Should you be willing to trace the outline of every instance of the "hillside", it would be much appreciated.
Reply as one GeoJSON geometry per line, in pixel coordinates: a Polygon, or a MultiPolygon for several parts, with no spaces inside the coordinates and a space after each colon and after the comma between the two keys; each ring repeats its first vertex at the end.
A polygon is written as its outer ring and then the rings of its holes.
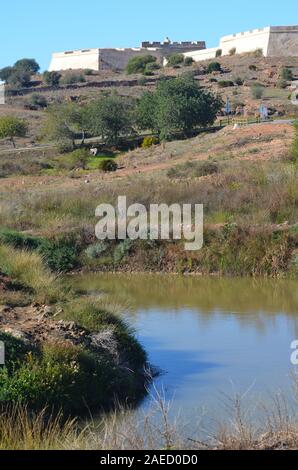
{"type": "MultiPolygon", "coordinates": [[[[291,69],[294,77],[298,77],[298,57],[277,59],[257,57],[250,55],[239,55],[230,57],[223,57],[216,59],[222,66],[222,72],[207,73],[206,69],[211,61],[196,63],[188,67],[173,68],[169,67],[156,71],[149,77],[143,77],[139,75],[127,75],[123,72],[94,72],[90,75],[85,75],[86,82],[55,87],[46,86],[39,75],[33,78],[33,86],[27,89],[15,90],[9,90],[6,99],[6,105],[0,107],[0,116],[7,114],[15,114],[29,121],[29,132],[27,138],[19,140],[18,146],[23,147],[39,145],[40,130],[44,119],[44,110],[29,110],[31,95],[37,93],[45,98],[48,104],[59,102],[75,102],[83,104],[96,98],[99,94],[114,91],[124,96],[139,97],[144,90],[153,89],[160,76],[176,76],[186,73],[192,73],[199,81],[201,86],[221,96],[225,102],[229,96],[233,112],[239,113],[241,108],[249,117],[258,114],[261,102],[267,105],[272,116],[297,116],[297,107],[292,105],[289,98],[292,92],[291,87],[291,82],[281,84],[281,74],[283,66],[291,69]],[[251,90],[257,84],[265,87],[262,99],[254,99],[251,90]],[[231,80],[234,86],[227,86],[231,80]]],[[[0,150],[10,149],[10,143],[0,140],[0,150]]]]}

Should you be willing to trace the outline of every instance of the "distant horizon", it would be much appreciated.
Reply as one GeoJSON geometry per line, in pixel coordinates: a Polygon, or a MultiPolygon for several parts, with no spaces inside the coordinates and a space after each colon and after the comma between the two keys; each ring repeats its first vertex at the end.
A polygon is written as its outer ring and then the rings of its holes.
{"type": "Polygon", "coordinates": [[[187,0],[182,4],[176,0],[164,0],[162,3],[156,0],[151,0],[150,6],[140,6],[138,0],[129,0],[125,4],[119,0],[114,0],[103,6],[94,0],[85,0],[83,8],[79,0],[64,0],[64,2],[54,0],[49,4],[42,5],[36,0],[28,0],[25,5],[22,0],[14,0],[13,4],[1,4],[1,18],[0,41],[7,46],[1,50],[0,61],[0,68],[14,64],[20,58],[35,58],[40,65],[42,71],[48,68],[52,53],[89,48],[129,48],[139,47],[142,41],[163,41],[167,36],[173,41],[205,41],[207,48],[217,46],[222,36],[270,26],[295,26],[298,22],[292,19],[296,6],[295,0],[284,0],[282,11],[268,0],[264,0],[260,3],[255,0],[251,1],[245,15],[237,0],[230,0],[228,7],[218,0],[214,0],[211,7],[196,0],[187,0]]]}

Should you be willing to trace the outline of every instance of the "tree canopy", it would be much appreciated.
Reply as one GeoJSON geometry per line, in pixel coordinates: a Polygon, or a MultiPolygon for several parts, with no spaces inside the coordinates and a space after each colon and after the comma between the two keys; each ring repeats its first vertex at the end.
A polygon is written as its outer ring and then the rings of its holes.
{"type": "Polygon", "coordinates": [[[189,136],[194,128],[198,126],[204,127],[213,124],[222,105],[221,99],[207,91],[200,88],[194,78],[189,76],[161,80],[157,86],[156,91],[152,92],[145,92],[141,98],[138,107],[138,124],[143,129],[150,129],[159,134],[161,139],[169,139],[176,131],[182,131],[185,136],[189,136]]]}
{"type": "Polygon", "coordinates": [[[25,137],[27,133],[27,123],[22,119],[12,116],[6,116],[0,117],[0,139],[9,138],[15,148],[15,137],[25,137]]]}

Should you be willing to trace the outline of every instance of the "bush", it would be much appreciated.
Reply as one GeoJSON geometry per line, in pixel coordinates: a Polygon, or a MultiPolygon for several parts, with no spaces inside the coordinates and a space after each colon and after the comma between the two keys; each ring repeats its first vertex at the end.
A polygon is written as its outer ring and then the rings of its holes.
{"type": "Polygon", "coordinates": [[[173,54],[167,57],[167,66],[172,67],[174,67],[180,65],[184,63],[184,58],[183,54],[173,54]]]}
{"type": "Polygon", "coordinates": [[[235,78],[234,82],[237,84],[235,85],[242,86],[244,82],[242,78],[238,77],[236,78],[235,78]]]}
{"type": "Polygon", "coordinates": [[[219,172],[219,168],[217,163],[208,161],[204,162],[195,162],[189,161],[184,164],[178,165],[168,170],[167,175],[170,178],[196,178],[210,175],[215,174],[219,172]]]}
{"type": "Polygon", "coordinates": [[[105,172],[113,172],[117,171],[118,167],[117,163],[113,160],[111,159],[107,159],[109,160],[104,160],[100,162],[99,169],[100,169],[105,172]]]}
{"type": "Polygon", "coordinates": [[[32,107],[39,108],[43,109],[47,107],[48,105],[47,99],[42,95],[37,93],[33,93],[29,99],[28,101],[28,105],[32,107]]]}
{"type": "Polygon", "coordinates": [[[146,149],[158,144],[159,143],[159,139],[156,137],[145,137],[143,140],[142,144],[142,148],[146,149]]]}
{"type": "Polygon", "coordinates": [[[292,70],[287,67],[283,67],[282,69],[281,76],[283,80],[288,81],[292,81],[293,79],[293,75],[292,70]]]}
{"type": "Polygon", "coordinates": [[[89,161],[90,157],[88,150],[84,149],[78,149],[71,152],[67,153],[62,156],[58,157],[58,165],[60,168],[64,168],[69,170],[78,169],[86,169],[88,161],[89,161]]]}
{"type": "Polygon", "coordinates": [[[222,88],[232,87],[234,86],[234,82],[229,80],[222,80],[218,82],[219,87],[222,88]]]}
{"type": "Polygon", "coordinates": [[[86,80],[83,74],[75,73],[67,73],[61,80],[61,84],[66,85],[74,84],[78,83],[82,83],[86,82],[86,80]]]}
{"type": "Polygon", "coordinates": [[[145,55],[141,56],[137,56],[130,59],[126,67],[126,70],[127,74],[131,74],[144,73],[147,65],[150,63],[155,63],[157,60],[157,58],[151,55],[145,55]]]}
{"type": "Polygon", "coordinates": [[[209,62],[207,69],[207,73],[220,72],[221,70],[221,64],[218,62],[211,62],[210,64],[209,62]]]}
{"type": "Polygon", "coordinates": [[[49,72],[50,71],[47,71],[43,73],[43,78],[46,84],[52,86],[58,86],[62,77],[61,74],[55,71],[49,72]]]}
{"type": "Polygon", "coordinates": [[[265,87],[261,85],[257,85],[257,84],[251,87],[251,93],[253,98],[256,99],[261,99],[263,96],[265,91],[265,87]]]}
{"type": "Polygon", "coordinates": [[[277,82],[277,87],[281,89],[286,89],[288,85],[288,84],[287,80],[281,79],[280,78],[277,82]]]}
{"type": "Polygon", "coordinates": [[[88,76],[92,76],[93,74],[93,70],[91,69],[85,69],[84,72],[85,75],[88,76]]]}
{"type": "Polygon", "coordinates": [[[41,244],[38,250],[42,256],[45,262],[50,269],[55,272],[66,272],[70,271],[76,267],[78,263],[78,250],[76,246],[75,241],[71,240],[60,239],[52,241],[44,240],[41,244]]]}
{"type": "Polygon", "coordinates": [[[259,48],[255,50],[253,54],[253,55],[255,58],[259,58],[263,57],[264,53],[263,54],[263,49],[261,48],[259,48]]]}
{"type": "Polygon", "coordinates": [[[230,56],[234,56],[236,53],[236,48],[234,47],[230,49],[229,54],[230,56]]]}
{"type": "Polygon", "coordinates": [[[117,245],[114,251],[114,263],[117,265],[123,261],[128,255],[131,249],[133,244],[132,240],[128,239],[117,245]]]}
{"type": "Polygon", "coordinates": [[[102,241],[92,245],[88,246],[88,247],[85,251],[86,256],[90,259],[95,259],[99,258],[102,254],[106,252],[108,248],[108,245],[102,241]]]}
{"type": "Polygon", "coordinates": [[[222,49],[218,49],[216,52],[216,57],[221,57],[222,55],[222,49]]]}
{"type": "Polygon", "coordinates": [[[186,57],[184,60],[184,64],[185,66],[189,66],[193,65],[194,61],[195,62],[193,58],[191,57],[186,57]]]}

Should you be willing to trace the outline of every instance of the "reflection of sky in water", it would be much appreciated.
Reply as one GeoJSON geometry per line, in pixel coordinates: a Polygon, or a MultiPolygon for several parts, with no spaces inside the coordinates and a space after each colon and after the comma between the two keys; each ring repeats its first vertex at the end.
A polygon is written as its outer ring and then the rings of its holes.
{"type": "MultiPolygon", "coordinates": [[[[166,398],[173,401],[172,408],[173,414],[181,413],[188,420],[194,411],[204,407],[217,413],[221,413],[221,393],[233,396],[236,392],[243,393],[251,387],[250,397],[255,394],[266,396],[281,389],[290,390],[290,375],[292,368],[290,361],[290,344],[294,336],[293,325],[283,313],[275,317],[273,323],[268,316],[269,325],[263,329],[256,328],[256,323],[252,321],[252,313],[247,314],[247,323],[242,312],[240,321],[236,314],[228,314],[217,312],[210,316],[208,322],[198,311],[183,309],[179,312],[165,309],[141,310],[130,320],[137,332],[137,336],[148,352],[150,362],[162,369],[163,373],[154,383],[156,388],[163,391],[166,398]]],[[[143,405],[143,410],[149,406],[148,398],[143,405]]]]}
{"type": "MultiPolygon", "coordinates": [[[[203,408],[216,417],[224,417],[224,402],[223,393],[231,397],[238,393],[249,391],[246,399],[254,404],[261,399],[265,401],[276,392],[282,390],[289,394],[291,382],[290,375],[295,369],[290,362],[292,340],[298,338],[298,291],[296,282],[286,280],[194,278],[151,275],[96,275],[79,277],[75,282],[83,289],[109,293],[114,301],[123,302],[129,305],[127,319],[134,328],[139,339],[148,353],[150,362],[164,372],[153,382],[157,390],[163,390],[166,398],[173,401],[172,408],[173,416],[178,414],[187,420],[193,420],[198,410],[203,408]]],[[[150,401],[147,397],[141,406],[139,412],[146,411],[150,405],[150,401]]]]}

